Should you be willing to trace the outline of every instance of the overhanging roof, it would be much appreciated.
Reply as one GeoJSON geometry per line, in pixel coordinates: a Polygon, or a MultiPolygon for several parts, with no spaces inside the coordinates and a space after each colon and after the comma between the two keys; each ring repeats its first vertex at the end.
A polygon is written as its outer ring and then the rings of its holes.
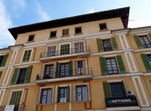
{"type": "Polygon", "coordinates": [[[129,7],[125,7],[123,8],[122,8],[110,10],[99,12],[87,14],[76,16],[65,18],[59,19],[43,22],[27,25],[11,28],[9,30],[12,35],[15,38],[13,39],[17,39],[17,35],[23,33],[34,31],[41,30],[45,29],[58,27],[70,25],[81,23],[89,22],[94,21],[100,20],[113,18],[120,17],[121,17],[124,27],[127,28],[128,23],[129,11],[129,7]]]}

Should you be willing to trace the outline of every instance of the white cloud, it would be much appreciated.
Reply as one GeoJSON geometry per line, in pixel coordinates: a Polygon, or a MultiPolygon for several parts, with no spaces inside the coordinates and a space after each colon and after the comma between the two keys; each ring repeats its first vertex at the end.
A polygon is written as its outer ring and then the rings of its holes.
{"type": "Polygon", "coordinates": [[[92,13],[96,12],[93,8],[89,10],[88,13],[92,13]]]}
{"type": "Polygon", "coordinates": [[[50,20],[50,17],[47,13],[47,11],[46,13],[42,7],[41,7],[40,3],[36,0],[35,0],[36,4],[37,11],[37,15],[40,17],[40,21],[45,21],[50,20]]]}
{"type": "Polygon", "coordinates": [[[0,3],[0,48],[4,48],[10,45],[14,44],[14,40],[8,30],[8,28],[12,26],[12,22],[9,16],[9,15],[6,10],[3,0],[1,0],[0,3]]]}

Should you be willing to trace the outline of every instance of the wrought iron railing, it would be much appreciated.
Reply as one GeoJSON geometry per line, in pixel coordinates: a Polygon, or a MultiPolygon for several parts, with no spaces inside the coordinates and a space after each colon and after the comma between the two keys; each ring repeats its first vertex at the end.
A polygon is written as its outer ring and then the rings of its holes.
{"type": "MultiPolygon", "coordinates": [[[[23,104],[18,104],[20,105],[16,105],[15,104],[14,109],[13,111],[24,111],[25,105],[23,104]]],[[[2,105],[4,106],[0,106],[0,111],[5,111],[5,109],[7,105],[2,105]]]]}
{"type": "Polygon", "coordinates": [[[38,74],[36,78],[36,80],[52,79],[58,78],[69,77],[81,76],[92,75],[92,69],[90,68],[81,68],[77,69],[73,69],[72,71],[68,72],[64,72],[64,75],[63,72],[58,74],[58,77],[57,77],[55,72],[51,73],[51,75],[42,74],[44,75],[40,74],[38,74]],[[65,76],[62,76],[63,75],[65,76]]]}
{"type": "Polygon", "coordinates": [[[40,58],[50,57],[63,55],[74,54],[78,53],[89,52],[89,47],[87,46],[81,46],[83,47],[73,48],[68,48],[60,50],[53,50],[45,52],[43,52],[40,54],[40,58]]]}

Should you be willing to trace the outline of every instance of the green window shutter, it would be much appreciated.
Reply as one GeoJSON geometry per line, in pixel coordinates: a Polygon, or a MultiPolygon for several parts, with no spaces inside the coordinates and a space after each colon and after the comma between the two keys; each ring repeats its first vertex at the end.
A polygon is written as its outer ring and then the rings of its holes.
{"type": "Polygon", "coordinates": [[[70,100],[70,86],[67,87],[68,89],[67,101],[68,103],[70,100]]]}
{"type": "Polygon", "coordinates": [[[104,75],[108,75],[108,73],[106,61],[104,57],[100,57],[100,63],[102,71],[103,76],[104,75]]]}
{"type": "Polygon", "coordinates": [[[60,54],[62,55],[67,54],[69,54],[70,50],[70,45],[68,44],[64,44],[66,45],[61,45],[61,49],[60,52],[61,50],[60,54]]]}
{"type": "Polygon", "coordinates": [[[31,50],[27,50],[24,52],[23,61],[24,62],[25,62],[29,61],[31,54],[31,50]]]}
{"type": "Polygon", "coordinates": [[[110,84],[106,82],[103,82],[103,86],[104,90],[105,98],[111,98],[112,96],[111,91],[110,84]]]}
{"type": "Polygon", "coordinates": [[[103,44],[101,39],[97,39],[98,51],[100,52],[104,52],[103,44]]]}
{"type": "Polygon", "coordinates": [[[151,64],[149,62],[146,54],[141,54],[142,59],[146,68],[147,72],[151,72],[151,64]]]}
{"type": "Polygon", "coordinates": [[[57,96],[58,94],[57,98],[57,102],[60,102],[60,98],[59,91],[60,90],[58,85],[58,89],[57,96]]]}
{"type": "Polygon", "coordinates": [[[5,55],[2,61],[2,62],[1,66],[4,67],[7,59],[8,58],[8,54],[6,55],[5,55]]]}
{"type": "Polygon", "coordinates": [[[69,64],[69,76],[72,76],[72,61],[70,61],[69,64]]]}
{"type": "Polygon", "coordinates": [[[116,57],[118,64],[118,68],[119,66],[120,73],[126,73],[126,72],[122,58],[123,57],[119,55],[119,56],[116,57]]]}
{"type": "Polygon", "coordinates": [[[139,49],[143,48],[143,47],[140,41],[139,36],[135,35],[134,34],[134,38],[137,45],[139,49]]]}
{"type": "Polygon", "coordinates": [[[11,81],[11,85],[17,84],[16,83],[19,70],[19,68],[16,68],[14,71],[14,73],[11,81]]]}
{"type": "Polygon", "coordinates": [[[151,41],[151,33],[149,34],[148,34],[151,41]]]}
{"type": "Polygon", "coordinates": [[[2,74],[2,71],[0,71],[0,78],[2,74]]]}
{"type": "Polygon", "coordinates": [[[125,98],[127,95],[126,90],[124,85],[124,81],[122,81],[122,88],[125,98]]]}
{"type": "Polygon", "coordinates": [[[116,39],[115,37],[112,37],[111,40],[113,48],[113,50],[118,50],[116,39]]]}
{"type": "Polygon", "coordinates": [[[25,76],[24,83],[29,83],[30,78],[32,70],[32,66],[29,66],[27,69],[26,75],[25,76]]]}
{"type": "Polygon", "coordinates": [[[56,66],[56,78],[59,78],[60,69],[60,65],[57,61],[56,66]]]}

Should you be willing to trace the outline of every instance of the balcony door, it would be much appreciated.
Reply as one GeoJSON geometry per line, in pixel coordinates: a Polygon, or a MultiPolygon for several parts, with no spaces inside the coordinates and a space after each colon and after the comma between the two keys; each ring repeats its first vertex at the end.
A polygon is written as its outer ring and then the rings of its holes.
{"type": "Polygon", "coordinates": [[[62,46],[61,44],[60,51],[60,55],[63,55],[70,54],[70,44],[63,44],[62,46]]]}
{"type": "Polygon", "coordinates": [[[75,61],[75,75],[82,75],[86,73],[86,69],[85,66],[86,68],[85,60],[77,60],[79,61],[75,61]]]}
{"type": "Polygon", "coordinates": [[[84,43],[82,42],[78,42],[76,43],[75,44],[75,53],[79,53],[84,52],[84,43]]]}
{"type": "Polygon", "coordinates": [[[47,64],[49,65],[45,65],[44,74],[43,78],[45,79],[49,79],[53,78],[54,70],[54,65],[52,64],[47,64]]]}
{"type": "Polygon", "coordinates": [[[47,57],[54,56],[56,55],[56,46],[49,46],[51,47],[47,47],[47,54],[46,52],[47,57]]]}
{"type": "Polygon", "coordinates": [[[69,75],[69,62],[65,63],[60,63],[60,77],[68,77],[69,75]]]}

